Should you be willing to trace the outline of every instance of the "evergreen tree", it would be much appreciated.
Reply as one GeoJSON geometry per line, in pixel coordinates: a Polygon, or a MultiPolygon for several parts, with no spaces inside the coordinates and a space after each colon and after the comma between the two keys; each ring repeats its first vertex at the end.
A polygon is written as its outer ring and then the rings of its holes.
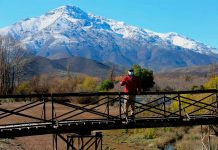
{"type": "Polygon", "coordinates": [[[139,77],[141,81],[141,86],[143,91],[147,91],[154,86],[155,82],[154,83],[153,71],[145,68],[143,68],[139,65],[133,65],[133,68],[135,76],[139,77]]]}
{"type": "Polygon", "coordinates": [[[114,83],[110,80],[104,80],[100,85],[99,90],[103,91],[107,91],[114,88],[114,83]]]}

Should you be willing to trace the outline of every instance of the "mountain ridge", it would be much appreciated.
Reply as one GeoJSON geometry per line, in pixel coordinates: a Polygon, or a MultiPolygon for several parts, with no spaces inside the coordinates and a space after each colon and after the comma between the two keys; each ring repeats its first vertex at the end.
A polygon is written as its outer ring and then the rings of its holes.
{"type": "Polygon", "coordinates": [[[32,52],[35,55],[45,57],[51,59],[57,59],[66,58],[74,56],[84,57],[87,58],[102,62],[111,62],[129,67],[133,64],[138,64],[156,71],[161,71],[172,68],[205,65],[217,62],[218,58],[218,50],[191,39],[172,32],[164,34],[155,32],[126,24],[125,23],[87,13],[81,10],[79,7],[66,5],[58,8],[38,17],[26,19],[5,28],[0,29],[0,35],[6,35],[8,34],[21,42],[21,46],[25,49],[32,52]]]}
{"type": "Polygon", "coordinates": [[[114,65],[106,64],[89,59],[84,58],[80,57],[75,57],[75,56],[68,58],[64,58],[52,60],[44,57],[38,56],[34,57],[29,57],[25,59],[25,63],[23,67],[23,75],[22,80],[26,80],[30,79],[35,76],[39,76],[44,74],[51,75],[64,76],[68,74],[68,73],[75,74],[83,74],[95,77],[99,77],[103,79],[107,78],[111,70],[114,69],[114,73],[117,75],[120,75],[124,73],[125,69],[124,67],[114,65]]]}

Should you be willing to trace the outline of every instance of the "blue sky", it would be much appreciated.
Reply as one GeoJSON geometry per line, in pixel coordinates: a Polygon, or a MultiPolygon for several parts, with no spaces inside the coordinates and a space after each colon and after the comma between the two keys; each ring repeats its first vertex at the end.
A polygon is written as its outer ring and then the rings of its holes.
{"type": "Polygon", "coordinates": [[[176,32],[183,35],[217,48],[218,48],[218,0],[0,0],[0,28],[14,23],[22,19],[30,17],[35,17],[43,14],[46,12],[56,8],[63,5],[75,5],[87,12],[90,12],[96,15],[117,20],[119,21],[123,21],[129,24],[148,29],[153,31],[165,33],[166,32],[176,32]]]}

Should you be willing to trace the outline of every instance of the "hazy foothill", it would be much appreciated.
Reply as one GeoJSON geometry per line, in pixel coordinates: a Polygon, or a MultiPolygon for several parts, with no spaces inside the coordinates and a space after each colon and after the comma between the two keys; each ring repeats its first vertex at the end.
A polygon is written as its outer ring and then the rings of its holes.
{"type": "MultiPolygon", "coordinates": [[[[125,23],[87,13],[78,7],[68,5],[57,8],[38,17],[25,19],[7,27],[0,29],[0,95],[7,95],[16,94],[20,95],[50,93],[67,93],[90,92],[120,92],[124,90],[119,83],[129,68],[133,68],[136,76],[141,79],[143,91],[191,91],[217,88],[218,80],[217,74],[218,50],[207,45],[173,32],[169,33],[160,33],[129,25],[125,23]]],[[[192,127],[182,127],[174,128],[170,127],[160,128],[138,129],[126,129],[115,131],[104,131],[105,136],[104,145],[104,150],[121,149],[167,149],[168,146],[173,149],[186,150],[188,149],[193,150],[200,149],[202,143],[201,130],[199,126],[192,127]]],[[[4,150],[9,149],[19,150],[20,149],[49,149],[50,137],[46,136],[37,136],[32,138],[34,141],[31,146],[26,143],[27,138],[3,139],[0,140],[0,149],[4,150]],[[40,138],[44,138],[42,144],[38,144],[40,138]]],[[[83,104],[88,104],[94,101],[98,104],[98,99],[88,97],[75,99],[72,103],[83,104]]],[[[217,137],[212,137],[211,144],[214,149],[218,149],[218,142],[217,137]]],[[[14,99],[9,99],[5,101],[0,101],[0,108],[2,103],[13,104],[21,102],[14,99]]],[[[169,104],[171,110],[176,106],[169,104]]],[[[190,98],[195,96],[189,94],[190,98]]]]}

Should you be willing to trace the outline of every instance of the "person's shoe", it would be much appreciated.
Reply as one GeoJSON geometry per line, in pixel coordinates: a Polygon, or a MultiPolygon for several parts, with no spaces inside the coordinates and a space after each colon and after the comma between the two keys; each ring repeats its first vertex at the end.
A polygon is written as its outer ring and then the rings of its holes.
{"type": "Polygon", "coordinates": [[[125,123],[128,122],[128,116],[126,114],[122,114],[121,117],[122,124],[123,123],[127,124],[125,123]]]}
{"type": "Polygon", "coordinates": [[[126,121],[121,121],[123,122],[121,123],[126,125],[130,122],[128,120],[124,120],[126,121]]]}

